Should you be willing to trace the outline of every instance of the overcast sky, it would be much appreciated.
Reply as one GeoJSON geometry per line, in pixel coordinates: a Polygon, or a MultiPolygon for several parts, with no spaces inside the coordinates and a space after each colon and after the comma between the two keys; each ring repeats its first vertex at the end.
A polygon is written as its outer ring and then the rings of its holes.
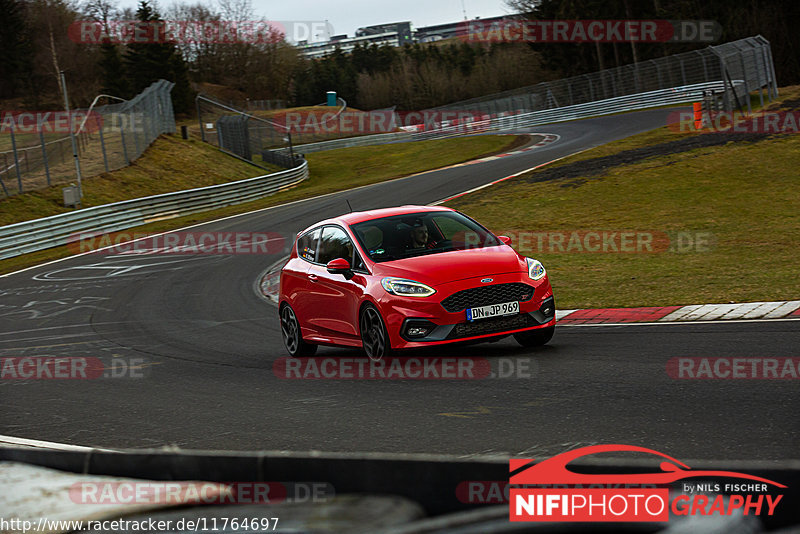
{"type": "MultiPolygon", "coordinates": [[[[441,0],[251,0],[256,16],[275,21],[327,21],[332,25],[334,34],[346,34],[352,38],[357,28],[366,26],[393,22],[410,21],[414,27],[418,27],[463,20],[464,14],[463,8],[469,18],[484,18],[504,15],[512,12],[503,0],[441,0]]],[[[156,0],[161,11],[175,1],[179,3],[197,3],[198,0],[156,0]]],[[[138,0],[120,0],[120,7],[136,7],[138,0]]],[[[214,4],[217,0],[199,0],[204,3],[214,4]]]]}

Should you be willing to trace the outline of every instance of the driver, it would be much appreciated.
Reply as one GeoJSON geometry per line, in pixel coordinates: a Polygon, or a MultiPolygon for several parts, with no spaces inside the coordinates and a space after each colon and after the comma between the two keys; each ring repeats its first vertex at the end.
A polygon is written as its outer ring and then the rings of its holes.
{"type": "Polygon", "coordinates": [[[435,241],[429,239],[429,232],[427,227],[425,224],[420,222],[411,228],[410,233],[410,248],[432,248],[436,245],[435,241]]]}

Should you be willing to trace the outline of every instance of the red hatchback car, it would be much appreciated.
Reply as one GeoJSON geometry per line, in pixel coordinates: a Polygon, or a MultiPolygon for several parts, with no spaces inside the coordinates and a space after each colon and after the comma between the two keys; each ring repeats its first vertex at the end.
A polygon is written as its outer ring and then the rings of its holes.
{"type": "Polygon", "coordinates": [[[377,359],[388,355],[394,350],[460,342],[493,339],[512,334],[522,346],[537,346],[547,343],[553,335],[555,324],[554,296],[545,269],[539,261],[521,256],[511,247],[509,238],[495,235],[472,219],[457,211],[442,207],[405,206],[349,214],[320,222],[299,233],[289,260],[281,271],[279,317],[285,346],[292,356],[311,356],[319,344],[362,347],[370,358],[377,359]]]}

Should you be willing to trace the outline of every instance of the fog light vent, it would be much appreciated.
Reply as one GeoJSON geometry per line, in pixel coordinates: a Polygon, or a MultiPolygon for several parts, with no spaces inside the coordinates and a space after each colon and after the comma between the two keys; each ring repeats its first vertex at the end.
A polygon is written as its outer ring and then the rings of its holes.
{"type": "Polygon", "coordinates": [[[416,339],[423,338],[431,334],[436,327],[434,323],[424,319],[413,319],[411,320],[407,320],[402,331],[405,338],[410,339],[416,339]]]}

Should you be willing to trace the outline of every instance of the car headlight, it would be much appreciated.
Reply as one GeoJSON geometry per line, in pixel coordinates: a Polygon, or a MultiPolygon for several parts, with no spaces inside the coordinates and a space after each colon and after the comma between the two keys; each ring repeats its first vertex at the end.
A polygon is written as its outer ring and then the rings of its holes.
{"type": "Polygon", "coordinates": [[[419,297],[426,297],[436,293],[434,289],[422,283],[411,280],[392,277],[386,277],[381,280],[381,284],[386,291],[392,294],[400,296],[419,297]]]}
{"type": "Polygon", "coordinates": [[[526,258],[528,269],[528,273],[529,277],[533,280],[538,280],[542,278],[546,275],[546,271],[542,263],[537,260],[530,258],[526,258]]]}

